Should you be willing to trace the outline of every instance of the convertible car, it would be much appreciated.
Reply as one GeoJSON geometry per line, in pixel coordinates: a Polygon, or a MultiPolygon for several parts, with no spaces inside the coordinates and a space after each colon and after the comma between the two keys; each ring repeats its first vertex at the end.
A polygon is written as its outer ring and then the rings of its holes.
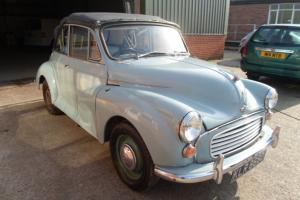
{"type": "Polygon", "coordinates": [[[265,122],[271,118],[271,109],[276,106],[278,96],[276,90],[267,85],[247,79],[242,79],[214,64],[192,57],[182,36],[178,25],[154,16],[113,13],[75,13],[64,18],[56,29],[53,51],[49,60],[41,65],[37,73],[36,81],[42,89],[46,107],[51,114],[64,113],[102,143],[109,142],[113,163],[122,181],[134,190],[144,190],[152,186],[161,178],[171,181],[183,183],[193,183],[211,180],[221,183],[224,174],[230,173],[233,181],[254,167],[264,159],[266,149],[269,145],[276,147],[279,136],[280,128],[271,129],[265,122]]]}

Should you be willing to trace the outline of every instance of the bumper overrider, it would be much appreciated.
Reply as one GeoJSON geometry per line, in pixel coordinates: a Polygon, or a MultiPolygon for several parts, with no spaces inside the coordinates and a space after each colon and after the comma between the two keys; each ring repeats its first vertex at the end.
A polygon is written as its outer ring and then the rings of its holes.
{"type": "Polygon", "coordinates": [[[251,157],[257,153],[265,151],[268,146],[273,146],[271,147],[276,148],[279,140],[280,127],[277,126],[273,131],[270,127],[264,125],[262,132],[262,138],[253,145],[247,149],[243,151],[229,157],[225,158],[223,154],[219,155],[215,161],[210,163],[202,164],[193,163],[193,164],[183,167],[163,167],[155,166],[155,174],[160,177],[166,180],[174,182],[183,183],[194,183],[201,182],[209,180],[215,180],[219,185],[223,179],[223,175],[229,173],[238,168],[242,166],[251,160],[251,157]]]}

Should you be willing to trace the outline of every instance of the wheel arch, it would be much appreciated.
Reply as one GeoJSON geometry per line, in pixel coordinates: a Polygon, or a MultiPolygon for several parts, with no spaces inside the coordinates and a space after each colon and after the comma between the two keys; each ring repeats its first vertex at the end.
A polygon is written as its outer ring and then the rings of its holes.
{"type": "Polygon", "coordinates": [[[40,77],[38,79],[38,84],[39,86],[47,79],[43,76],[45,75],[40,75],[40,77]]]}
{"type": "Polygon", "coordinates": [[[155,164],[163,166],[179,166],[186,165],[192,162],[192,159],[182,157],[182,150],[186,144],[179,140],[177,132],[177,124],[185,112],[184,108],[179,108],[178,104],[168,98],[164,98],[157,94],[142,92],[134,88],[114,87],[108,86],[108,89],[104,89],[97,95],[96,104],[96,115],[97,139],[102,143],[109,141],[110,134],[113,127],[124,120],[130,124],[135,128],[146,145],[149,152],[155,164]]]}
{"type": "Polygon", "coordinates": [[[55,71],[53,65],[51,61],[48,61],[44,63],[39,67],[36,77],[36,82],[38,89],[41,89],[40,85],[46,80],[48,84],[53,100],[54,101],[57,99],[58,95],[58,91],[56,78],[55,71]]]}
{"type": "MultiPolygon", "coordinates": [[[[104,142],[108,142],[110,139],[110,135],[114,127],[123,122],[127,123],[131,126],[136,130],[137,130],[136,127],[127,119],[125,117],[118,115],[114,115],[116,116],[113,116],[106,122],[104,130],[104,142]]],[[[137,131],[138,133],[139,135],[139,132],[137,131]]]]}
{"type": "MultiPolygon", "coordinates": [[[[273,88],[272,87],[260,82],[255,81],[247,79],[241,79],[243,83],[247,89],[248,90],[249,90],[251,95],[252,95],[256,98],[254,98],[261,109],[265,109],[265,98],[269,90],[273,88]]],[[[251,99],[250,95],[248,97],[249,101],[251,99]]]]}

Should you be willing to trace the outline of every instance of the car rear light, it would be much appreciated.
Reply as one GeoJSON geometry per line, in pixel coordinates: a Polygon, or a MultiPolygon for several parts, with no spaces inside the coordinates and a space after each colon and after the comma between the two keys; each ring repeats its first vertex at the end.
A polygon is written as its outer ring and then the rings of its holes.
{"type": "Polygon", "coordinates": [[[248,47],[246,46],[242,49],[242,53],[241,53],[243,58],[245,58],[248,54],[248,47]]]}

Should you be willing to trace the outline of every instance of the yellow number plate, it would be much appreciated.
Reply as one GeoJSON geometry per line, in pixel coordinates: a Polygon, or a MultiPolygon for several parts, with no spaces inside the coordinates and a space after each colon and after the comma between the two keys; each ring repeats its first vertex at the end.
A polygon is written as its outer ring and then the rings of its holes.
{"type": "Polygon", "coordinates": [[[288,54],[283,53],[279,53],[264,51],[263,51],[259,54],[263,57],[266,57],[278,59],[286,59],[287,55],[288,54]]]}

